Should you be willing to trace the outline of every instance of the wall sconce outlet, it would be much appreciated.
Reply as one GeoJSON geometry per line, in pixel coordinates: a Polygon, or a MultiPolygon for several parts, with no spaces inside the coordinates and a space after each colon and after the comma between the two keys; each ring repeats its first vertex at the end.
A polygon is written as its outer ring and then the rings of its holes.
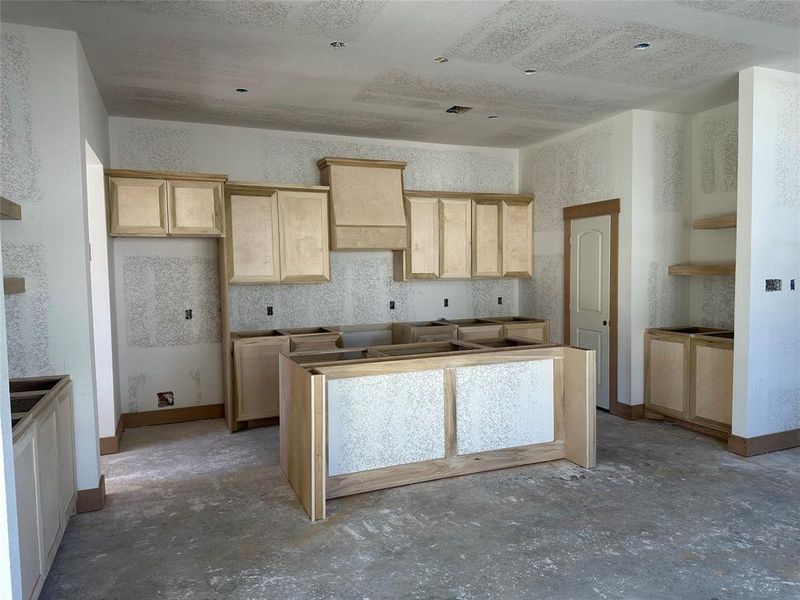
{"type": "Polygon", "coordinates": [[[269,316],[273,316],[274,313],[273,308],[272,306],[267,306],[267,315],[269,316]]]}

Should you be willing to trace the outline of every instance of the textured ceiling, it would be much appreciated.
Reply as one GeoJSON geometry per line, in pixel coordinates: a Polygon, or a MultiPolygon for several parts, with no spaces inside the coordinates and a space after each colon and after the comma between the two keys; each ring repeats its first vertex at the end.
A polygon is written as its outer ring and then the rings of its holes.
{"type": "Polygon", "coordinates": [[[599,2],[361,1],[243,1],[209,2],[194,0],[121,2],[101,1],[86,2],[2,1],[2,20],[78,31],[109,113],[115,115],[472,145],[521,147],[634,107],[691,113],[736,99],[736,71],[756,64],[800,71],[800,2],[703,0],[599,2]],[[455,103],[475,108],[459,116],[442,112],[455,103]],[[346,40],[347,47],[338,51],[328,46],[331,40],[346,40]],[[645,40],[652,48],[638,51],[632,47],[645,40]],[[434,56],[450,57],[446,64],[433,63],[434,56]],[[526,67],[538,70],[533,76],[521,74],[526,67]],[[234,92],[237,87],[249,88],[247,95],[234,92]]]}

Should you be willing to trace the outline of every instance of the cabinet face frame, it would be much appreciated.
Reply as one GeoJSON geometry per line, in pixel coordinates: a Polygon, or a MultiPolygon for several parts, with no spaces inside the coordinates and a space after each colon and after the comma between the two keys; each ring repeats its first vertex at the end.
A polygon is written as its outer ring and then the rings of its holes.
{"type": "Polygon", "coordinates": [[[167,180],[159,179],[118,177],[106,176],[106,191],[108,211],[108,227],[110,236],[133,236],[164,237],[168,234],[167,199],[167,180]],[[158,196],[159,226],[145,226],[120,223],[120,190],[125,188],[136,188],[155,189],[158,196]]]}
{"type": "Polygon", "coordinates": [[[226,228],[227,263],[228,279],[229,283],[236,284],[276,283],[281,280],[280,263],[280,255],[278,199],[277,192],[273,190],[257,190],[251,189],[244,191],[240,191],[235,188],[226,186],[225,193],[226,228]],[[272,240],[271,246],[273,272],[260,275],[251,275],[241,276],[237,274],[235,267],[236,258],[233,210],[232,205],[235,197],[260,197],[264,198],[267,204],[267,210],[270,214],[272,240]]]}
{"type": "Polygon", "coordinates": [[[531,278],[533,274],[533,202],[521,200],[503,200],[501,205],[502,221],[502,276],[514,278],[531,278]],[[519,239],[511,233],[517,228],[518,222],[511,217],[512,207],[524,207],[526,218],[523,233],[524,239],[519,239]],[[512,255],[511,248],[522,248],[526,253],[524,266],[520,269],[514,270],[512,266],[508,264],[512,255]]]}
{"type": "Polygon", "coordinates": [[[405,261],[405,275],[407,279],[435,279],[439,277],[440,259],[440,230],[438,202],[438,198],[432,197],[408,197],[404,200],[407,223],[407,247],[405,261]],[[427,238],[429,243],[425,245],[418,245],[417,232],[421,233],[427,230],[427,238]],[[416,262],[425,262],[428,268],[419,268],[415,270],[416,262]]]}
{"type": "Polygon", "coordinates": [[[169,234],[173,236],[216,237],[222,237],[224,229],[224,220],[222,204],[222,187],[219,182],[209,181],[167,180],[168,230],[169,234]],[[178,224],[176,190],[181,188],[191,189],[212,190],[212,199],[213,205],[211,209],[213,221],[213,225],[208,227],[182,226],[178,224]]]}
{"type": "Polygon", "coordinates": [[[329,229],[328,210],[328,194],[324,192],[308,191],[291,191],[279,190],[278,195],[278,218],[280,277],[282,283],[323,282],[330,281],[329,229]],[[288,220],[295,203],[300,202],[316,202],[319,213],[319,228],[313,228],[306,231],[294,230],[288,220]],[[308,238],[317,240],[320,253],[318,257],[321,269],[307,269],[305,273],[297,270],[306,270],[301,260],[295,264],[296,254],[289,249],[293,238],[301,240],[308,238]]]}
{"type": "Polygon", "coordinates": [[[473,199],[472,204],[472,276],[478,278],[498,278],[502,276],[502,250],[503,246],[502,231],[502,214],[501,201],[492,199],[473,199]],[[484,228],[482,219],[477,216],[482,207],[488,207],[494,208],[496,221],[496,228],[484,228]],[[488,249],[492,246],[496,246],[496,257],[493,267],[486,269],[479,269],[480,265],[483,261],[482,253],[484,248],[488,249]],[[484,236],[489,238],[483,241],[484,236]]]}
{"type": "Polygon", "coordinates": [[[439,198],[439,277],[443,279],[466,279],[472,277],[472,200],[468,197],[463,198],[439,198]],[[448,243],[448,234],[451,230],[447,223],[446,214],[450,207],[460,207],[464,209],[464,223],[452,223],[454,232],[463,226],[464,244],[454,246],[448,243]],[[465,269],[461,271],[457,270],[449,271],[447,269],[449,258],[455,255],[461,255],[464,262],[465,269]]]}

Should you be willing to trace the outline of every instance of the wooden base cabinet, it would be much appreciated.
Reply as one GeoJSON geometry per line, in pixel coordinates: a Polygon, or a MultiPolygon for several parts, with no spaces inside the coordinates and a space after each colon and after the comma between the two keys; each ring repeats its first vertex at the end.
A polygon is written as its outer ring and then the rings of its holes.
{"type": "MultiPolygon", "coordinates": [[[[68,521],[75,511],[76,493],[73,420],[72,415],[72,388],[68,379],[62,378],[49,395],[45,393],[28,415],[13,428],[14,461],[20,558],[22,597],[27,600],[37,598],[56,554],[68,521]]],[[[51,383],[60,378],[40,378],[51,383]]],[[[12,408],[15,396],[12,392],[12,408]]]]}
{"type": "Polygon", "coordinates": [[[236,421],[245,421],[279,416],[279,384],[278,361],[279,354],[290,352],[290,337],[279,334],[273,334],[260,337],[233,339],[233,356],[236,421]]]}
{"type": "Polygon", "coordinates": [[[733,370],[733,332],[709,328],[691,327],[649,329],[645,334],[645,386],[644,395],[645,409],[649,412],[703,428],[729,434],[731,425],[733,370]]]}

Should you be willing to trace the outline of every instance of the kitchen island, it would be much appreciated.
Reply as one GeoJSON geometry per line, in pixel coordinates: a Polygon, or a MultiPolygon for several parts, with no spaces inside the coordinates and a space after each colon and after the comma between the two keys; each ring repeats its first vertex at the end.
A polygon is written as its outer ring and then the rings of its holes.
{"type": "Polygon", "coordinates": [[[443,352],[387,353],[377,348],[362,354],[365,358],[312,362],[305,353],[302,362],[284,354],[280,358],[280,442],[281,466],[311,520],[325,519],[327,499],[425,481],[564,458],[587,469],[595,465],[595,360],[593,351],[567,347],[536,344],[495,348],[463,343],[443,352]]]}

